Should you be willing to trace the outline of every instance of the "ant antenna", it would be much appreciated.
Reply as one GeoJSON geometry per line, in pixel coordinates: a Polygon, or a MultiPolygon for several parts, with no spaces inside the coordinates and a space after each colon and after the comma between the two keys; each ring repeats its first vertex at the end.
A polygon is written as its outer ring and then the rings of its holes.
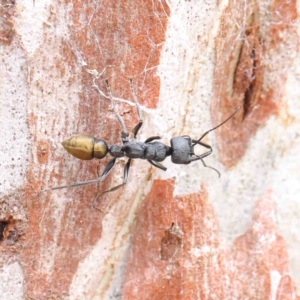
{"type": "Polygon", "coordinates": [[[209,156],[213,151],[212,147],[209,145],[201,141],[208,133],[215,130],[224,124],[230,119],[239,111],[240,107],[238,107],[233,114],[232,114],[225,120],[221,123],[215,127],[207,131],[197,140],[192,140],[192,147],[193,147],[197,144],[198,144],[210,150],[200,155],[194,155],[194,157],[192,160],[192,161],[201,160],[203,166],[211,169],[217,172],[219,177],[219,179],[221,175],[219,171],[213,167],[207,166],[203,159],[204,158],[207,156],[209,156]]]}
{"type": "Polygon", "coordinates": [[[235,110],[233,114],[232,114],[225,120],[221,123],[215,127],[205,132],[197,141],[192,141],[194,142],[193,146],[194,146],[199,142],[210,132],[215,130],[223,125],[228,121],[239,111],[240,107],[236,107],[238,108],[235,110]]]}

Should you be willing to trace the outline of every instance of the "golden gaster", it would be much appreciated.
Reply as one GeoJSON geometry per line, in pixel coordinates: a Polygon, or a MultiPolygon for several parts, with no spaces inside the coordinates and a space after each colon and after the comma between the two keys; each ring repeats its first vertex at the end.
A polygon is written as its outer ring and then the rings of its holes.
{"type": "Polygon", "coordinates": [[[86,160],[90,160],[94,158],[102,159],[107,153],[108,149],[106,142],[102,140],[96,140],[93,136],[81,134],[80,135],[76,135],[62,142],[63,147],[67,150],[66,151],[75,157],[79,159],[86,160]]]}

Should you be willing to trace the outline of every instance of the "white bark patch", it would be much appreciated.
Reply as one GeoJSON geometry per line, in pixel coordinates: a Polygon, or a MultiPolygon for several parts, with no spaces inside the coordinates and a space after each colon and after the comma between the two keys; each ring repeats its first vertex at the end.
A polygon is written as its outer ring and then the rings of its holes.
{"type": "Polygon", "coordinates": [[[1,299],[12,300],[19,299],[23,299],[24,297],[24,288],[23,283],[24,281],[22,269],[19,263],[17,262],[12,262],[14,263],[4,265],[0,270],[0,291],[1,299]]]}
{"type": "Polygon", "coordinates": [[[12,193],[23,185],[24,175],[26,171],[26,163],[29,153],[28,151],[30,146],[29,141],[29,132],[27,124],[27,112],[26,108],[27,102],[27,91],[26,74],[23,70],[27,68],[26,62],[23,51],[17,45],[14,40],[10,46],[2,48],[1,56],[2,56],[1,72],[0,83],[1,88],[0,101],[0,134],[1,138],[0,151],[0,197],[12,193]]]}

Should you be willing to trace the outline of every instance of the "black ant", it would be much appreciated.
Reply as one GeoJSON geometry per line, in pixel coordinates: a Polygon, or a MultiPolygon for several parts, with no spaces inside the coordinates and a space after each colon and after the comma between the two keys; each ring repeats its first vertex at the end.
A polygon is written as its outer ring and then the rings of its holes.
{"type": "Polygon", "coordinates": [[[129,157],[124,169],[124,176],[123,183],[112,188],[103,193],[115,191],[127,183],[131,160],[134,159],[146,159],[152,165],[164,171],[168,169],[160,163],[167,157],[171,155],[171,161],[176,164],[188,164],[194,161],[201,160],[204,167],[210,168],[216,171],[220,178],[220,173],[215,169],[206,165],[203,159],[211,154],[213,150],[211,146],[201,141],[210,132],[215,130],[224,124],[236,114],[239,108],[224,121],[217,126],[205,132],[200,138],[195,140],[186,135],[175,137],[170,140],[171,146],[167,146],[161,142],[155,141],[162,138],[159,136],[153,136],[148,138],[143,142],[138,141],[136,138],[139,131],[143,124],[140,106],[134,91],[132,79],[130,81],[131,93],[134,100],[139,121],[133,131],[133,139],[129,140],[129,133],[126,128],[123,120],[116,110],[115,104],[107,79],[106,82],[107,90],[116,116],[122,128],[121,137],[122,145],[113,145],[109,146],[105,140],[101,139],[97,139],[89,135],[80,134],[72,137],[62,142],[63,147],[72,155],[78,159],[89,160],[94,158],[101,159],[105,157],[108,152],[113,158],[108,163],[101,176],[96,179],[53,188],[51,190],[63,189],[63,188],[83,186],[97,183],[101,181],[106,177],[113,167],[117,159],[121,157],[129,157]],[[193,152],[196,145],[200,145],[210,150],[198,156],[193,152]]]}

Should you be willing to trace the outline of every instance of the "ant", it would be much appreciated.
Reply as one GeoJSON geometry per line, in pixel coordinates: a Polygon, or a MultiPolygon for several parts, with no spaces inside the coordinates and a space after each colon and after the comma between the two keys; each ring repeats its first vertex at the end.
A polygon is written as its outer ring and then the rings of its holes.
{"type": "Polygon", "coordinates": [[[170,142],[171,146],[166,145],[158,141],[162,137],[158,136],[152,136],[148,138],[143,142],[137,141],[137,135],[143,124],[140,107],[134,89],[132,79],[130,79],[130,83],[131,93],[134,100],[139,122],[133,129],[133,139],[129,140],[129,133],[126,128],[123,120],[116,110],[115,104],[108,81],[109,80],[105,80],[109,97],[111,101],[115,114],[122,128],[121,137],[122,145],[113,145],[109,146],[105,140],[96,138],[92,136],[82,134],[76,135],[62,142],[62,144],[66,151],[75,157],[82,160],[90,160],[94,158],[102,159],[109,153],[113,158],[109,161],[100,177],[96,179],[88,181],[74,183],[70,185],[61,186],[50,189],[55,190],[71,187],[75,187],[93,184],[100,182],[106,177],[113,167],[117,159],[121,157],[127,157],[128,160],[124,168],[124,178],[122,183],[104,192],[102,194],[114,191],[125,185],[127,183],[130,166],[132,159],[146,159],[152,165],[164,171],[168,169],[160,163],[167,157],[171,156],[172,163],[177,164],[188,164],[200,159],[204,167],[210,168],[217,172],[220,178],[219,171],[209,166],[207,166],[203,159],[211,154],[213,150],[211,146],[201,141],[210,132],[215,130],[221,126],[234,116],[238,112],[239,108],[224,121],[215,127],[207,131],[198,139],[193,139],[187,135],[173,137],[170,142]],[[200,145],[210,150],[198,156],[193,152],[196,145],[200,145]]]}

